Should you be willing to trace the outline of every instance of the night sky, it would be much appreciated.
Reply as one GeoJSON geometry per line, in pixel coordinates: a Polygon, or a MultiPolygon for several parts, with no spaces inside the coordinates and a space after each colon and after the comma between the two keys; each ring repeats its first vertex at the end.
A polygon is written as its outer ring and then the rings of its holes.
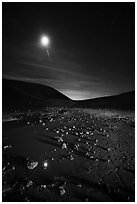
{"type": "Polygon", "coordinates": [[[80,2],[74,3],[52,3],[32,3],[3,3],[2,16],[3,14],[2,25],[2,63],[3,77],[13,79],[15,79],[48,85],[58,90],[73,99],[85,99],[116,94],[129,91],[134,90],[135,72],[135,26],[135,3],[95,3],[91,2],[87,3],[80,2]],[[50,39],[49,51],[50,55],[49,58],[46,51],[40,44],[40,37],[44,34],[48,35],[50,39]]]}

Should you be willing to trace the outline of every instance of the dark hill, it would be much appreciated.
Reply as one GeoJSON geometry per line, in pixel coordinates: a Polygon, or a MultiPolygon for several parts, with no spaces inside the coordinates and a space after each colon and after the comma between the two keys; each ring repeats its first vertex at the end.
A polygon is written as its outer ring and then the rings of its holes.
{"type": "Polygon", "coordinates": [[[135,108],[135,91],[130,92],[121,94],[119,95],[104,97],[98,98],[79,101],[73,101],[58,91],[48,86],[37,84],[15,80],[3,79],[2,82],[2,99],[3,111],[17,110],[36,109],[37,109],[48,106],[50,107],[57,106],[73,107],[80,108],[102,108],[126,110],[131,109],[129,110],[134,110],[135,108]]]}
{"type": "Polygon", "coordinates": [[[76,102],[76,104],[74,106],[81,108],[104,108],[126,110],[134,110],[135,108],[135,91],[131,91],[131,92],[121,94],[112,96],[103,97],[92,99],[85,100],[76,102]]]}
{"type": "Polygon", "coordinates": [[[26,82],[14,80],[4,79],[2,79],[2,96],[3,110],[20,109],[20,110],[25,108],[26,109],[31,108],[31,109],[40,107],[44,106],[53,106],[66,104],[66,100],[68,105],[69,103],[73,101],[61,93],[54,89],[48,86],[37,84],[26,82]]]}

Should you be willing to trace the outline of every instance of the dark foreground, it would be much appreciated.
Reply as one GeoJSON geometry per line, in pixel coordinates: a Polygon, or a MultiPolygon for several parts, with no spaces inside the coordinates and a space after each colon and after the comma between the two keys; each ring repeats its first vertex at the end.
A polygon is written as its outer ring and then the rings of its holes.
{"type": "Polygon", "coordinates": [[[13,114],[18,119],[14,121],[3,122],[3,201],[51,201],[56,202],[75,201],[79,202],[84,201],[126,201],[128,202],[135,201],[135,144],[135,131],[134,114],[129,112],[93,110],[79,109],[73,109],[63,110],[53,108],[40,112],[34,113],[13,114]]]}

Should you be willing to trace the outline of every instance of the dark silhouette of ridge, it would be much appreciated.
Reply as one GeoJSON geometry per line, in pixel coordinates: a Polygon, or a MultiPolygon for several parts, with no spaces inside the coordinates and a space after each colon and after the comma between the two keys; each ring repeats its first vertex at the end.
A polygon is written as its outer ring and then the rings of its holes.
{"type": "Polygon", "coordinates": [[[124,93],[117,95],[102,97],[98,98],[90,99],[85,100],[76,102],[76,104],[74,106],[81,108],[104,108],[113,109],[128,110],[134,110],[135,108],[135,91],[131,91],[131,92],[124,93]]]}
{"type": "Polygon", "coordinates": [[[103,97],[78,101],[74,101],[69,98],[58,91],[48,86],[27,82],[14,80],[6,79],[2,79],[2,95],[3,111],[19,110],[34,109],[38,109],[44,107],[48,107],[46,106],[52,107],[56,106],[60,107],[62,106],[66,107],[83,108],[97,108],[104,109],[104,108],[108,109],[133,110],[135,109],[135,91],[130,92],[112,96],[103,97]]]}
{"type": "Polygon", "coordinates": [[[30,108],[30,109],[43,107],[48,106],[60,106],[67,102],[69,104],[72,100],[58,91],[48,86],[28,82],[13,80],[6,79],[2,79],[2,97],[3,109],[6,110],[15,109],[13,110],[19,109],[30,108]]]}

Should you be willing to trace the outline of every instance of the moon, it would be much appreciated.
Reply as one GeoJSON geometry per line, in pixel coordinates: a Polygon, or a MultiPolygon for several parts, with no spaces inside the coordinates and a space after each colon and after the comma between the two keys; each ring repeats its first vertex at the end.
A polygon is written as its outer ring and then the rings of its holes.
{"type": "Polygon", "coordinates": [[[41,44],[46,47],[49,45],[50,41],[48,36],[42,36],[41,39],[41,44]]]}

